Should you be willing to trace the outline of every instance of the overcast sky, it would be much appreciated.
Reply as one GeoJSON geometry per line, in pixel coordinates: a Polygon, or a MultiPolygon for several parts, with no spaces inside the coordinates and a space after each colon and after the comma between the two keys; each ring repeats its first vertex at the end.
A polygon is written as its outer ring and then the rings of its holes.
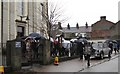
{"type": "Polygon", "coordinates": [[[87,22],[90,27],[91,25],[92,24],[100,20],[100,16],[106,16],[106,19],[115,23],[118,21],[118,3],[120,0],[51,0],[54,1],[55,5],[57,2],[58,6],[62,7],[60,6],[62,6],[64,10],[64,16],[69,17],[69,20],[62,24],[62,26],[66,27],[69,22],[70,26],[76,26],[77,21],[79,24],[79,26],[84,26],[86,22],[87,22]]]}

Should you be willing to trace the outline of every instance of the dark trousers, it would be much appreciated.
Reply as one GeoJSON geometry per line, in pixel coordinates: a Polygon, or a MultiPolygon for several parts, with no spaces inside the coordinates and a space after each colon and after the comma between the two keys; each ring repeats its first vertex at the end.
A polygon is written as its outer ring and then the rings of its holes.
{"type": "Polygon", "coordinates": [[[119,47],[117,47],[117,51],[119,54],[119,47]]]}
{"type": "Polygon", "coordinates": [[[80,59],[83,59],[83,52],[80,52],[79,57],[80,55],[80,59]]]}
{"type": "Polygon", "coordinates": [[[114,48],[115,53],[116,55],[117,48],[114,48]]]}
{"type": "Polygon", "coordinates": [[[90,56],[91,55],[87,54],[87,65],[89,68],[90,64],[90,56]]]}
{"type": "Polygon", "coordinates": [[[112,55],[113,50],[112,46],[111,48],[110,46],[111,51],[110,49],[111,53],[112,55]]]}

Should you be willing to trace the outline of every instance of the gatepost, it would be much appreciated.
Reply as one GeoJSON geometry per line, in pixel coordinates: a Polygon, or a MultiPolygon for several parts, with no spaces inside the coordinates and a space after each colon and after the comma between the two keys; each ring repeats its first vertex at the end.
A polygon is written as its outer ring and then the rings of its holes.
{"type": "Polygon", "coordinates": [[[20,70],[21,69],[21,65],[22,51],[21,53],[22,49],[22,45],[21,47],[22,44],[20,39],[17,39],[13,40],[7,41],[7,57],[6,58],[7,62],[7,66],[11,67],[12,70],[20,70]]]}
{"type": "Polygon", "coordinates": [[[46,39],[46,40],[43,41],[45,45],[44,46],[43,52],[44,54],[43,55],[43,60],[44,58],[43,63],[44,64],[48,64],[50,61],[50,41],[46,39]]]}

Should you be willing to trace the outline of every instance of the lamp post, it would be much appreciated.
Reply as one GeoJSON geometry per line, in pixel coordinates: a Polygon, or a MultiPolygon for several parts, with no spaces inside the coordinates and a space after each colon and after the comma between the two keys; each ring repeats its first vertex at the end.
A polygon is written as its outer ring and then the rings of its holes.
{"type": "Polygon", "coordinates": [[[28,16],[28,14],[26,19],[28,22],[27,21],[28,27],[28,36],[29,34],[29,20],[30,20],[28,16]]]}

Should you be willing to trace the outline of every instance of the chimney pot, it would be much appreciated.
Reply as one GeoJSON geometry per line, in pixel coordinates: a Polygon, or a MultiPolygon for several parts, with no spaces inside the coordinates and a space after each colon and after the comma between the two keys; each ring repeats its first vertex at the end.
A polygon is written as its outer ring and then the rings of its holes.
{"type": "Polygon", "coordinates": [[[101,20],[106,20],[106,16],[101,16],[101,18],[100,16],[101,20]]]}

